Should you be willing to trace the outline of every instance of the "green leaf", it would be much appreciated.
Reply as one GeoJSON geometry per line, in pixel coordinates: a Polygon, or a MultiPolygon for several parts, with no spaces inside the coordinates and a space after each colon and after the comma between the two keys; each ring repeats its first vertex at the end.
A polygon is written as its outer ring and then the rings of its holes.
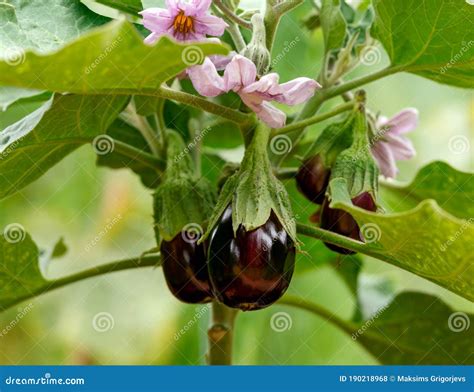
{"type": "Polygon", "coordinates": [[[0,295],[0,311],[4,310],[9,307],[25,298],[29,298],[32,294],[37,292],[47,285],[47,281],[42,275],[39,266],[39,251],[36,245],[31,238],[20,225],[13,224],[5,228],[4,233],[0,238],[0,284],[1,288],[0,295]]]}
{"type": "MultiPolygon", "coordinates": [[[[0,238],[0,312],[23,301],[78,281],[112,272],[137,268],[156,266],[160,264],[159,255],[149,255],[138,258],[122,260],[100,265],[78,273],[54,280],[49,280],[44,277],[40,269],[40,253],[36,244],[20,224],[14,223],[3,228],[0,238]]],[[[56,244],[55,251],[59,250],[56,244]]]]}
{"type": "MultiPolygon", "coordinates": [[[[153,189],[160,183],[161,179],[160,173],[155,169],[139,161],[123,155],[116,151],[113,151],[107,154],[97,156],[97,165],[104,166],[115,169],[127,168],[138,174],[143,184],[147,187],[153,189]]],[[[139,150],[152,154],[148,144],[139,131],[135,128],[120,119],[116,119],[108,129],[107,134],[115,140],[123,142],[139,150]]]]}
{"type": "Polygon", "coordinates": [[[0,53],[6,54],[6,58],[17,53],[20,57],[24,54],[19,52],[19,49],[33,49],[40,54],[53,50],[78,37],[90,29],[106,23],[109,19],[98,15],[91,11],[84,5],[78,1],[64,0],[37,0],[33,1],[17,0],[7,0],[7,2],[0,2],[0,53]]]}
{"type": "Polygon", "coordinates": [[[320,19],[321,19],[321,25],[323,32],[326,52],[340,48],[343,44],[346,36],[346,22],[341,10],[340,0],[323,0],[322,3],[320,19]]]}
{"type": "Polygon", "coordinates": [[[202,62],[207,55],[216,54],[227,54],[228,49],[222,45],[211,43],[178,44],[163,36],[153,47],[145,44],[133,25],[124,20],[116,20],[87,33],[58,50],[47,55],[40,55],[29,51],[25,53],[23,62],[13,67],[6,61],[0,61],[0,84],[28,88],[60,92],[96,94],[105,94],[122,93],[139,94],[143,92],[151,93],[165,81],[175,76],[191,65],[202,62]]]}
{"type": "Polygon", "coordinates": [[[425,0],[416,1],[410,0],[387,1],[381,0],[373,0],[376,16],[372,33],[374,37],[381,41],[391,59],[392,65],[400,71],[410,72],[439,82],[452,85],[471,88],[474,84],[474,43],[472,34],[474,23],[474,12],[471,4],[464,0],[447,0],[440,2],[425,0]]]}
{"type": "Polygon", "coordinates": [[[387,365],[466,365],[472,363],[470,348],[474,339],[474,328],[468,326],[474,322],[474,315],[461,312],[456,312],[438,298],[430,295],[414,292],[403,292],[395,297],[388,305],[382,307],[368,319],[359,323],[343,320],[317,304],[313,304],[300,299],[286,296],[280,301],[282,304],[295,306],[323,317],[351,335],[352,339],[362,345],[368,351],[382,364],[387,365]]]}
{"type": "Polygon", "coordinates": [[[459,171],[455,169],[448,164],[443,162],[433,162],[421,169],[411,183],[407,184],[403,184],[390,182],[381,183],[381,195],[380,199],[387,211],[394,212],[405,211],[416,206],[421,201],[427,199],[433,199],[446,211],[459,218],[468,219],[473,219],[474,215],[474,174],[459,171]]]}
{"type": "Polygon", "coordinates": [[[141,0],[94,0],[97,2],[110,7],[129,14],[131,15],[138,16],[138,13],[143,9],[142,5],[141,0]]]}
{"type": "Polygon", "coordinates": [[[91,142],[96,136],[104,134],[112,122],[118,115],[126,103],[128,97],[106,96],[87,96],[65,95],[53,97],[37,110],[0,132],[0,199],[15,193],[38,178],[67,155],[82,145],[91,142]]]}
{"type": "Polygon", "coordinates": [[[338,208],[349,212],[356,220],[361,228],[361,232],[365,239],[364,253],[388,262],[429,280],[452,291],[465,298],[474,300],[474,237],[474,224],[461,220],[449,214],[440,208],[434,200],[425,200],[413,209],[401,213],[387,214],[372,213],[352,205],[345,180],[337,179],[330,182],[331,193],[332,197],[331,208],[338,208]]]}
{"type": "Polygon", "coordinates": [[[30,98],[38,97],[38,99],[42,99],[45,96],[42,91],[26,89],[21,89],[10,87],[0,87],[0,111],[4,111],[8,109],[9,106],[18,101],[23,100],[30,98]]]}
{"type": "Polygon", "coordinates": [[[352,333],[353,339],[359,342],[383,364],[394,365],[464,365],[472,362],[469,348],[474,340],[474,328],[467,327],[474,322],[474,314],[457,313],[438,298],[425,294],[413,292],[405,292],[397,296],[388,307],[382,308],[356,331],[352,333]],[[365,333],[361,327],[366,326],[365,333]]]}

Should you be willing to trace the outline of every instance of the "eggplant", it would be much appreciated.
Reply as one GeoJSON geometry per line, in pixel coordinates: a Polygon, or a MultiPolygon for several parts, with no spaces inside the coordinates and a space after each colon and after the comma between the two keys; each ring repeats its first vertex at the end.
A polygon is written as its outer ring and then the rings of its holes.
{"type": "MultiPolygon", "coordinates": [[[[320,214],[320,227],[329,231],[337,233],[356,240],[361,241],[360,229],[355,220],[348,212],[338,209],[333,209],[329,207],[329,200],[325,199],[322,206],[320,214]]],[[[365,192],[352,199],[352,203],[356,206],[369,211],[375,212],[377,208],[375,201],[368,192],[365,192]]],[[[354,254],[356,252],[328,243],[324,243],[326,247],[338,253],[346,255],[354,254]]]]}
{"type": "Polygon", "coordinates": [[[162,258],[162,267],[167,284],[173,295],[182,302],[194,304],[210,302],[213,298],[210,283],[207,265],[207,261],[206,248],[204,244],[198,244],[198,239],[191,241],[180,233],[170,241],[163,240],[160,247],[162,258]]]}
{"type": "Polygon", "coordinates": [[[305,160],[298,170],[296,177],[296,183],[299,191],[310,201],[317,204],[322,204],[324,200],[331,173],[329,169],[324,166],[323,161],[320,155],[316,155],[305,160]]]}
{"type": "Polygon", "coordinates": [[[234,236],[232,221],[232,208],[228,206],[211,234],[208,265],[210,278],[213,294],[219,301],[228,306],[246,311],[262,309],[274,303],[284,294],[290,283],[294,269],[296,248],[293,241],[283,227],[276,215],[272,212],[267,222],[262,226],[248,232],[241,225],[234,236]]]}

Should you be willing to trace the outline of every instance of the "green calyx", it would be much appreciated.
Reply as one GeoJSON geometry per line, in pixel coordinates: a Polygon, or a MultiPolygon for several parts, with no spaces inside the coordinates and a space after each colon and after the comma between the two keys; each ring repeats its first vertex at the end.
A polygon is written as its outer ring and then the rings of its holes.
{"type": "Polygon", "coordinates": [[[241,53],[244,56],[250,59],[256,66],[258,75],[261,76],[267,73],[270,66],[271,55],[266,45],[266,32],[263,17],[259,14],[254,14],[251,20],[253,28],[253,34],[250,42],[241,53]]]}
{"type": "Polygon", "coordinates": [[[357,103],[352,122],[353,136],[352,145],[340,153],[335,161],[332,171],[330,182],[336,179],[345,179],[349,196],[353,198],[365,192],[369,193],[376,199],[378,184],[379,169],[375,162],[371,152],[370,144],[368,134],[368,126],[365,111],[364,103],[357,103]]]}
{"type": "Polygon", "coordinates": [[[211,230],[217,223],[227,206],[232,205],[232,218],[234,235],[241,225],[247,231],[253,230],[265,224],[273,211],[286,231],[295,243],[298,244],[295,217],[292,212],[289,196],[284,186],[274,175],[268,155],[267,148],[270,129],[260,124],[255,131],[252,140],[247,149],[239,170],[227,180],[222,189],[215,209],[211,218],[208,230],[202,239],[203,240],[209,235],[211,230]]]}
{"type": "Polygon", "coordinates": [[[215,193],[211,184],[207,179],[197,177],[194,171],[191,157],[182,138],[177,132],[168,130],[167,137],[167,165],[162,182],[157,188],[154,195],[154,212],[155,232],[158,243],[162,240],[170,241],[178,234],[184,230],[192,231],[189,235],[202,235],[207,226],[207,222],[215,204],[215,193]]]}

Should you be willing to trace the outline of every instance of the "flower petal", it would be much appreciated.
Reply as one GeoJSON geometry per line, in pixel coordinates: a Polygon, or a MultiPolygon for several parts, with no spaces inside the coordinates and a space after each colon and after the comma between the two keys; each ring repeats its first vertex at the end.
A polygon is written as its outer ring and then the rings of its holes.
{"type": "Polygon", "coordinates": [[[281,95],[275,97],[274,99],[279,102],[284,103],[288,105],[296,105],[304,102],[311,98],[314,94],[317,88],[320,88],[321,86],[318,82],[312,79],[304,77],[300,77],[295,79],[291,81],[280,85],[282,91],[281,95]]]}
{"type": "Polygon", "coordinates": [[[214,97],[226,92],[224,86],[225,88],[224,80],[218,73],[215,66],[209,58],[206,58],[202,65],[193,66],[187,69],[187,73],[194,87],[200,95],[208,97],[214,97]]]}
{"type": "Polygon", "coordinates": [[[377,142],[372,148],[372,154],[376,160],[381,171],[382,175],[388,178],[395,178],[398,172],[398,168],[397,168],[395,159],[390,148],[387,143],[383,142],[377,142]]]}
{"type": "Polygon", "coordinates": [[[399,135],[411,131],[417,127],[419,114],[417,109],[413,108],[406,108],[401,111],[388,120],[384,125],[390,126],[390,133],[399,135]]]}
{"type": "Polygon", "coordinates": [[[156,33],[158,37],[166,32],[173,23],[173,18],[169,11],[165,9],[157,8],[149,8],[139,13],[143,16],[143,25],[149,30],[153,33],[156,33]]]}
{"type": "Polygon", "coordinates": [[[225,87],[227,91],[233,90],[234,91],[238,91],[242,88],[254,82],[257,76],[256,67],[252,61],[240,55],[236,55],[232,60],[227,66],[224,73],[224,77],[225,87]]]}
{"type": "Polygon", "coordinates": [[[187,15],[194,16],[200,16],[206,14],[209,9],[212,2],[212,0],[193,0],[189,3],[185,4],[186,10],[185,10],[187,15]]]}
{"type": "Polygon", "coordinates": [[[386,133],[385,138],[393,155],[396,160],[405,160],[410,159],[416,155],[416,151],[411,141],[407,138],[401,135],[391,134],[393,133],[386,133]]]}
{"type": "Polygon", "coordinates": [[[218,17],[211,15],[200,15],[195,17],[194,22],[194,28],[196,32],[207,35],[216,36],[220,36],[224,34],[225,30],[228,25],[224,20],[218,17]]]}
{"type": "Polygon", "coordinates": [[[242,92],[249,94],[256,94],[261,95],[262,99],[269,100],[275,99],[275,96],[282,94],[282,90],[279,84],[279,75],[275,73],[271,73],[266,75],[265,75],[259,80],[254,82],[247,86],[243,88],[242,92]]]}
{"type": "Polygon", "coordinates": [[[254,111],[259,119],[260,119],[272,128],[280,128],[284,126],[286,122],[286,114],[275,107],[271,104],[267,102],[262,100],[258,95],[254,94],[246,94],[242,93],[238,95],[240,95],[243,101],[250,109],[254,111]]]}

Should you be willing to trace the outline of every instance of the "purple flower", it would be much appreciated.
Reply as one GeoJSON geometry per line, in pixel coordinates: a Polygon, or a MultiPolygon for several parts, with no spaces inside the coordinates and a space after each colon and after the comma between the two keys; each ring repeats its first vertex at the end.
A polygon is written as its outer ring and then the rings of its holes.
{"type": "Polygon", "coordinates": [[[396,160],[406,160],[415,156],[416,152],[410,140],[403,135],[411,131],[416,128],[418,121],[418,113],[417,109],[411,108],[407,108],[398,113],[390,119],[382,116],[378,118],[377,125],[378,131],[375,137],[376,141],[372,147],[372,153],[377,161],[382,174],[388,178],[393,178],[397,175],[398,171],[396,164],[396,160]]]}
{"type": "Polygon", "coordinates": [[[252,109],[263,122],[273,128],[279,128],[284,126],[286,121],[286,114],[268,102],[275,101],[289,105],[295,105],[305,102],[314,95],[316,89],[321,87],[315,80],[301,77],[283,84],[279,84],[279,75],[275,73],[270,73],[257,80],[257,72],[256,67],[252,61],[240,55],[235,55],[225,69],[223,78],[219,75],[214,64],[207,57],[202,65],[195,66],[187,70],[188,75],[199,94],[208,97],[214,97],[230,91],[236,92],[247,106],[252,109]]]}
{"type": "Polygon", "coordinates": [[[166,0],[167,9],[157,8],[149,8],[139,13],[143,16],[143,23],[146,28],[152,32],[145,40],[145,43],[152,44],[158,40],[162,35],[169,35],[180,41],[199,41],[205,39],[206,35],[217,36],[221,36],[228,25],[220,18],[209,14],[208,10],[211,4],[212,0],[192,0],[188,2],[181,0],[166,0]]]}

